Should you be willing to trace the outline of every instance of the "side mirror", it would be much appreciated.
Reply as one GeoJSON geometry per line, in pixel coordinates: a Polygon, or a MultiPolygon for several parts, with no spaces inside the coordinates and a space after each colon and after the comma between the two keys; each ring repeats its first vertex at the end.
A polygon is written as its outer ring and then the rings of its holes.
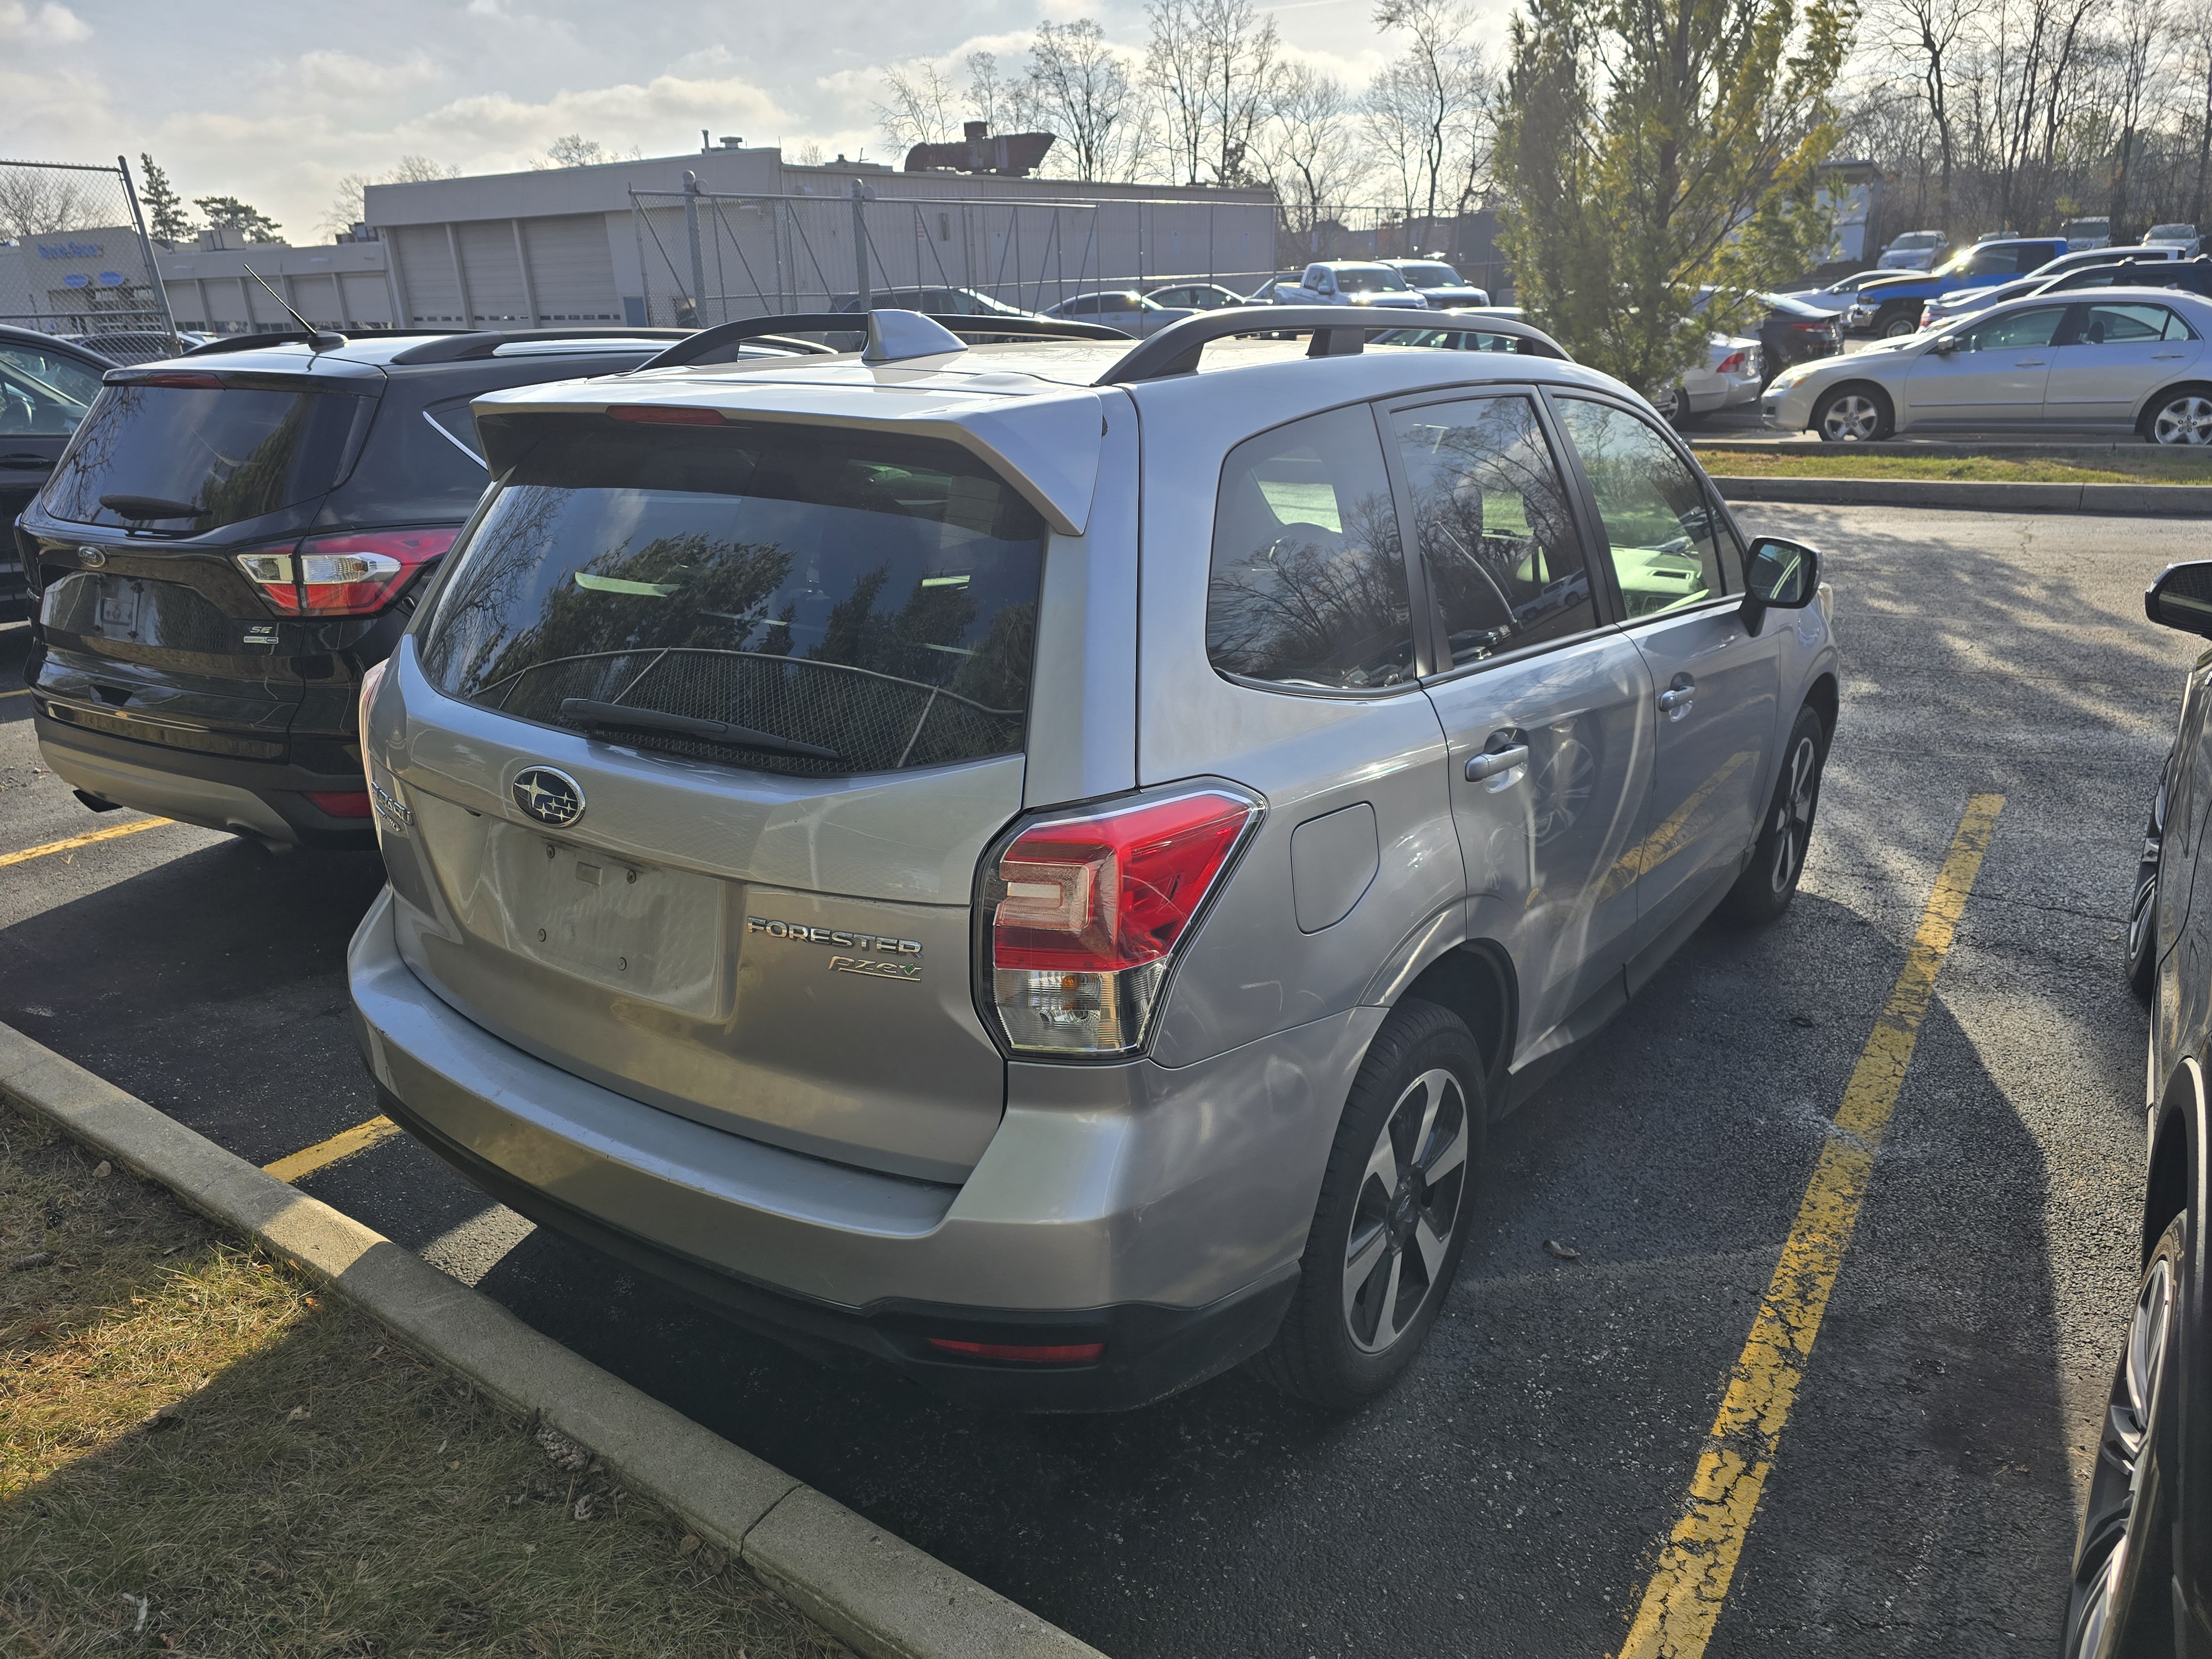
{"type": "Polygon", "coordinates": [[[1818,594],[1821,576],[1821,555],[1807,544],[1766,536],[1753,542],[1747,568],[1745,602],[1747,624],[1755,634],[1760,619],[1767,609],[1796,610],[1808,607],[1818,594]]]}
{"type": "Polygon", "coordinates": [[[1933,343],[1932,349],[1936,355],[1948,356],[1958,351],[1961,343],[1957,336],[1945,335],[1938,337],[1933,343]]]}
{"type": "Polygon", "coordinates": [[[2212,562],[2190,562],[2169,566],[2145,591],[2145,610],[2149,620],[2163,626],[2212,638],[2212,562]]]}

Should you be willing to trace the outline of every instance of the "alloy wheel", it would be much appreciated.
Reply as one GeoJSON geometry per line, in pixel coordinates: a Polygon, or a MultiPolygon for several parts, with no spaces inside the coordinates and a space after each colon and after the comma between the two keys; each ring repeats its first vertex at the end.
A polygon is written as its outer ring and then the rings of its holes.
{"type": "Polygon", "coordinates": [[[1771,828],[1775,845],[1770,871],[1771,889],[1777,896],[1788,893],[1799,872],[1809,842],[1819,781],[1819,759],[1816,744],[1808,736],[1802,738],[1790,757],[1785,789],[1777,805],[1771,828]]]}
{"type": "Polygon", "coordinates": [[[2152,441],[2161,445],[2212,445],[2212,398],[2192,394],[2173,398],[2157,410],[2152,423],[2152,441]]]}
{"type": "Polygon", "coordinates": [[[1383,1122],[1364,1170],[1347,1237],[1342,1283],[1342,1315],[1354,1346],[1368,1354],[1384,1352],[1413,1324],[1443,1278],[1461,1206],[1470,1138],[1465,1097],[1454,1073],[1441,1067],[1425,1072],[1408,1085],[1383,1122]]]}
{"type": "Polygon", "coordinates": [[[2128,1489],[2098,1528],[2105,1534],[2106,1554],[2083,1589],[2084,1598],[2072,1632],[2067,1659],[2108,1659],[2117,1632],[2118,1599],[2128,1573],[2132,1516],[2142,1502],[2150,1431],[2172,1322],[2174,1285],[2169,1262],[2160,1259],[2145,1278],[2130,1321],[2126,1344],[2103,1431],[2103,1454],[2125,1473],[2128,1489]]]}
{"type": "Polygon", "coordinates": [[[1872,398],[1858,392],[1842,394],[1832,403],[1821,418],[1822,435],[1830,441],[1868,441],[1873,439],[1880,426],[1880,410],[1872,398]]]}

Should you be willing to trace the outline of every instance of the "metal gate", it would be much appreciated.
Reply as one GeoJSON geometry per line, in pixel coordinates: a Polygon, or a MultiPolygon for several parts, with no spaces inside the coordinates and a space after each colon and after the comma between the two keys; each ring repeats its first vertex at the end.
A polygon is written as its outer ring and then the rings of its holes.
{"type": "Polygon", "coordinates": [[[126,163],[120,156],[114,167],[0,160],[0,324],[85,338],[93,349],[118,362],[139,362],[173,355],[175,330],[126,163]]]}
{"type": "Polygon", "coordinates": [[[860,298],[944,301],[923,290],[963,290],[1031,312],[1092,290],[1148,286],[1173,276],[1217,282],[1243,293],[1267,279],[1274,253],[1273,203],[1134,198],[1048,200],[875,195],[856,180],[852,195],[724,195],[699,191],[629,192],[646,293],[647,325],[700,327],[758,315],[849,308],[860,298]]]}

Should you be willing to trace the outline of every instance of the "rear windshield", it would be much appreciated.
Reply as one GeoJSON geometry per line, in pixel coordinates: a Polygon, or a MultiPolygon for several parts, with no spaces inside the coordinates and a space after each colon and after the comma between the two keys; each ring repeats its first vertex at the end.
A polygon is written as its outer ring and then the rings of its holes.
{"type": "Polygon", "coordinates": [[[979,461],[951,443],[797,427],[691,428],[541,416],[520,418],[498,449],[516,460],[464,551],[431,624],[423,660],[432,681],[450,696],[534,721],[718,763],[805,776],[901,769],[1019,751],[1023,743],[1042,569],[1042,522],[1033,508],[979,461]]]}
{"type": "Polygon", "coordinates": [[[199,533],[261,516],[318,496],[333,487],[356,413],[371,406],[362,396],[292,389],[183,387],[118,383],[105,388],[43,494],[43,508],[61,520],[82,524],[145,526],[177,533],[199,533]]]}

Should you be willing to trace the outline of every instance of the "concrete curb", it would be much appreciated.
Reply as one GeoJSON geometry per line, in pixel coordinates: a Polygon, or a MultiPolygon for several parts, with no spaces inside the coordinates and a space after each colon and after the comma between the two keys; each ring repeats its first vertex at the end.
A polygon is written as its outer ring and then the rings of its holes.
{"type": "Polygon", "coordinates": [[[1973,482],[1936,480],[1733,477],[1711,475],[1723,498],[1736,501],[1962,509],[2009,513],[2087,513],[2119,516],[2212,517],[2212,485],[1973,482]]]}
{"type": "Polygon", "coordinates": [[[0,1023],[0,1093],[116,1162],[167,1188],[191,1209],[247,1235],[339,1291],[407,1342],[467,1377],[516,1413],[531,1413],[597,1454],[625,1485],[676,1516],[869,1659],[1103,1659],[1095,1650],[613,1376],[373,1231],[273,1177],[10,1027],[0,1023]]]}

